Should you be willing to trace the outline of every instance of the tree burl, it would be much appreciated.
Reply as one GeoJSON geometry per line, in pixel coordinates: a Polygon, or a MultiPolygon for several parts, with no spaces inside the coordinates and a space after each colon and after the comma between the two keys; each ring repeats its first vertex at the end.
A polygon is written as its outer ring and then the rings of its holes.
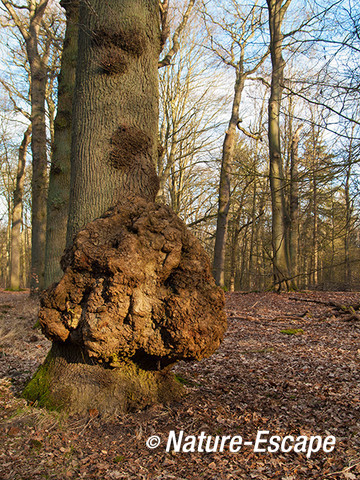
{"type": "MultiPolygon", "coordinates": [[[[208,257],[200,243],[189,231],[185,225],[168,207],[135,197],[112,208],[101,217],[93,221],[78,233],[62,258],[62,267],[64,274],[60,282],[49,287],[42,295],[39,316],[40,324],[46,336],[54,342],[54,355],[64,357],[64,351],[80,352],[83,360],[90,368],[102,366],[102,370],[108,374],[112,371],[124,371],[129,365],[138,370],[162,375],[169,371],[170,365],[179,360],[199,360],[212,354],[220,345],[226,326],[223,291],[215,285],[208,257]]],[[[63,364],[72,360],[62,358],[63,364]]],[[[89,407],[98,407],[90,402],[89,407]]]]}

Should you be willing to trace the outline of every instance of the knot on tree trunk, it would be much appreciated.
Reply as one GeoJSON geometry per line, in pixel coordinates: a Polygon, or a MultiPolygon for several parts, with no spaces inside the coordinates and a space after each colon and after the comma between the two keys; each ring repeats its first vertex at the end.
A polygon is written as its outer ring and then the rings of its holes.
{"type": "Polygon", "coordinates": [[[198,360],[213,353],[219,346],[226,328],[223,291],[216,286],[211,273],[209,260],[199,241],[190,233],[184,223],[167,207],[136,197],[111,209],[101,217],[88,224],[75,238],[72,246],[68,248],[62,260],[63,276],[60,282],[49,287],[42,296],[39,318],[43,330],[47,337],[56,342],[78,346],[85,356],[97,363],[102,362],[111,367],[120,367],[129,361],[145,370],[161,370],[177,360],[198,360]]]}

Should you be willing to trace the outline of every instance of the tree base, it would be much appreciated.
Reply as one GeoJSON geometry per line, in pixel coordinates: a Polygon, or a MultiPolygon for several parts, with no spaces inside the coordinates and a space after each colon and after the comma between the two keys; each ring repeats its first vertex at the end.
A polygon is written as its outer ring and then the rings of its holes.
{"type": "Polygon", "coordinates": [[[134,363],[127,361],[114,368],[106,364],[95,363],[85,356],[84,352],[68,344],[54,343],[43,365],[41,365],[32,379],[26,387],[23,393],[24,398],[50,410],[60,410],[73,415],[78,414],[82,415],[94,410],[103,415],[114,415],[139,410],[156,403],[166,403],[179,399],[182,394],[182,386],[168,369],[160,371],[150,370],[144,370],[134,363]]]}

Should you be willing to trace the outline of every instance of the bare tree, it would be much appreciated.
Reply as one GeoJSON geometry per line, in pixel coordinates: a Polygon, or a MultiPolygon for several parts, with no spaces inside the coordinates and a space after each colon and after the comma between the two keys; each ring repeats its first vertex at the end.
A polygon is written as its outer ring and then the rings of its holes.
{"type": "Polygon", "coordinates": [[[283,35],[282,30],[283,19],[291,0],[267,0],[269,16],[270,38],[270,46],[272,66],[271,91],[269,102],[268,134],[270,155],[270,182],[272,202],[272,234],[273,266],[274,284],[277,290],[287,290],[291,288],[291,271],[289,255],[287,248],[286,230],[287,214],[285,202],[284,183],[284,179],[280,138],[280,111],[283,87],[285,63],[282,54],[283,35]]]}
{"type": "Polygon", "coordinates": [[[267,57],[269,52],[266,47],[254,52],[256,48],[252,42],[256,37],[263,25],[262,18],[262,9],[258,7],[257,1],[250,7],[241,9],[237,1],[232,0],[233,16],[233,22],[217,20],[218,15],[212,14],[204,3],[203,12],[210,39],[210,49],[223,64],[233,69],[235,74],[234,93],[230,120],[225,135],[222,152],[221,168],[219,188],[218,212],[214,256],[213,270],[216,282],[219,286],[224,286],[224,272],[228,219],[230,204],[231,180],[234,149],[236,141],[236,130],[241,122],[239,114],[241,99],[247,77],[257,71],[267,57]],[[220,31],[218,39],[211,31],[214,26],[220,31]],[[224,37],[228,39],[228,44],[224,42],[224,37]]]}
{"type": "MultiPolygon", "coordinates": [[[[217,129],[221,124],[220,115],[227,97],[218,93],[219,76],[215,74],[213,68],[203,64],[204,50],[201,45],[203,33],[195,16],[189,22],[178,40],[180,49],[172,64],[160,71],[160,148],[157,166],[157,170],[159,177],[159,191],[157,195],[158,200],[169,204],[175,212],[184,218],[188,217],[190,222],[195,220],[191,214],[197,202],[196,198],[200,196],[199,188],[202,181],[204,166],[208,159],[208,153],[211,149],[216,147],[219,137],[217,129]]],[[[204,185],[201,190],[210,188],[204,185]]]]}
{"type": "Polygon", "coordinates": [[[42,289],[44,285],[46,222],[47,174],[47,159],[46,124],[45,105],[47,78],[47,65],[50,51],[47,47],[41,52],[39,44],[39,33],[41,25],[49,0],[32,0],[21,5],[9,0],[2,0],[2,5],[7,11],[10,19],[21,34],[24,40],[31,74],[31,109],[32,139],[31,143],[33,171],[32,178],[32,256],[31,279],[31,291],[35,292],[42,289]]]}
{"type": "Polygon", "coordinates": [[[30,142],[32,128],[30,123],[24,134],[22,142],[19,149],[16,184],[13,196],[13,203],[11,229],[10,260],[10,290],[19,290],[21,281],[21,234],[22,222],[23,206],[24,186],[26,170],[26,159],[27,149],[30,142]]]}
{"type": "MultiPolygon", "coordinates": [[[[173,34],[167,50],[162,59],[159,59],[158,68],[169,66],[176,55],[180,48],[180,40],[188,22],[190,17],[196,0],[189,0],[182,14],[181,18],[173,32],[173,34]]],[[[163,0],[159,2],[160,14],[161,39],[160,46],[161,50],[163,49],[170,34],[169,4],[169,0],[163,0]]]]}

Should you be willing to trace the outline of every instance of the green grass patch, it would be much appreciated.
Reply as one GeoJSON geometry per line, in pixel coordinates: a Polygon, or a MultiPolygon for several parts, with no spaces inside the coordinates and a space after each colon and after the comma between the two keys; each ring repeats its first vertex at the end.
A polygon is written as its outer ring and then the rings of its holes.
{"type": "Polygon", "coordinates": [[[41,328],[41,326],[39,320],[37,319],[35,323],[32,327],[32,329],[36,330],[36,329],[40,330],[41,328]]]}
{"type": "Polygon", "coordinates": [[[5,291],[10,292],[22,292],[27,290],[23,288],[16,289],[8,288],[7,288],[6,287],[5,291]]]}
{"type": "Polygon", "coordinates": [[[288,335],[299,335],[304,334],[304,330],[300,328],[301,329],[284,329],[280,331],[280,333],[288,335]]]}
{"type": "Polygon", "coordinates": [[[125,461],[125,457],[122,455],[116,455],[118,456],[114,457],[113,462],[117,464],[120,463],[124,462],[125,461]]]}
{"type": "Polygon", "coordinates": [[[32,450],[39,451],[43,448],[43,444],[40,440],[34,439],[30,439],[30,447],[32,450]]]}
{"type": "Polygon", "coordinates": [[[175,380],[182,385],[191,386],[198,386],[201,385],[191,380],[185,378],[178,374],[175,374],[175,380]]]}

